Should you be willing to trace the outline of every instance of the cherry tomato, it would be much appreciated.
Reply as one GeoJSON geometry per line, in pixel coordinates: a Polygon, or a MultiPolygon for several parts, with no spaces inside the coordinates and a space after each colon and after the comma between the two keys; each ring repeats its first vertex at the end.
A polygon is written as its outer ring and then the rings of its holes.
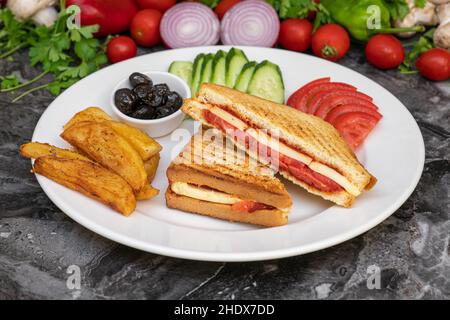
{"type": "Polygon", "coordinates": [[[134,41],[130,37],[124,36],[119,36],[114,38],[108,43],[107,48],[107,55],[110,62],[114,63],[128,59],[136,56],[137,51],[137,47],[134,41]]]}
{"type": "Polygon", "coordinates": [[[313,27],[312,23],[306,19],[289,19],[282,22],[280,26],[279,42],[284,48],[295,51],[303,52],[307,50],[310,46],[313,27]]]}
{"type": "Polygon", "coordinates": [[[422,76],[434,81],[442,81],[446,80],[450,78],[450,52],[444,49],[438,48],[433,48],[424,53],[418,58],[416,62],[416,66],[422,76]]]}
{"type": "Polygon", "coordinates": [[[317,56],[332,61],[337,61],[344,57],[348,51],[350,47],[350,38],[348,32],[341,26],[337,24],[326,24],[322,26],[313,34],[311,43],[313,52],[317,56]]]}
{"type": "Polygon", "coordinates": [[[369,63],[380,69],[390,69],[398,67],[404,60],[405,56],[404,49],[400,41],[396,37],[392,35],[383,34],[379,34],[372,37],[368,42],[366,46],[365,51],[366,57],[369,63]]]}
{"type": "Polygon", "coordinates": [[[155,9],[163,13],[176,4],[176,0],[137,0],[137,1],[139,8],[144,9],[155,9]]]}
{"type": "Polygon", "coordinates": [[[240,2],[242,0],[221,0],[218,4],[216,8],[215,7],[215,12],[219,19],[221,20],[227,11],[236,4],[240,2]]]}
{"type": "Polygon", "coordinates": [[[157,44],[161,41],[160,33],[159,29],[162,16],[162,13],[157,10],[153,9],[146,9],[138,12],[133,19],[131,23],[130,32],[134,40],[140,45],[145,47],[149,47],[153,46],[157,44]]]}

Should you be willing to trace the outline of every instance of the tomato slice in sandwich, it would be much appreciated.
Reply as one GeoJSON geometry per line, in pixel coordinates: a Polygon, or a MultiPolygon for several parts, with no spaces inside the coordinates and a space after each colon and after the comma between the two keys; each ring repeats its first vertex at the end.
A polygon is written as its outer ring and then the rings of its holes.
{"type": "Polygon", "coordinates": [[[306,110],[302,110],[297,107],[298,101],[300,101],[305,94],[307,93],[310,88],[316,86],[314,85],[325,83],[329,83],[330,81],[330,77],[326,77],[324,78],[320,78],[310,82],[304,85],[296,91],[289,97],[287,101],[287,105],[299,109],[300,111],[304,111],[306,110]]]}
{"type": "Polygon", "coordinates": [[[334,119],[334,123],[332,123],[353,150],[360,146],[379,121],[376,117],[367,113],[363,112],[351,112],[342,114],[334,119]]]}
{"type": "Polygon", "coordinates": [[[238,212],[251,213],[255,211],[262,210],[269,210],[274,209],[274,207],[267,205],[251,200],[243,200],[233,204],[231,208],[234,211],[238,212]]]}
{"type": "Polygon", "coordinates": [[[341,90],[336,90],[332,91],[323,92],[322,91],[320,95],[318,94],[313,98],[308,106],[308,113],[313,114],[324,119],[329,111],[336,106],[341,104],[348,103],[357,103],[361,101],[362,104],[366,104],[368,105],[372,104],[375,109],[378,108],[371,102],[372,98],[369,96],[357,91],[341,90]]]}

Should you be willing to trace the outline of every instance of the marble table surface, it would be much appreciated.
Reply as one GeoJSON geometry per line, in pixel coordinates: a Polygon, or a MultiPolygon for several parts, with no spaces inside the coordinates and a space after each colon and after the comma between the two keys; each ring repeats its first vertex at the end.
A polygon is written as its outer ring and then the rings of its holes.
{"type": "MultiPolygon", "coordinates": [[[[379,71],[366,63],[361,48],[355,46],[340,63],[361,73],[381,84],[403,102],[418,122],[425,141],[426,159],[423,175],[415,191],[402,207],[383,223],[355,239],[325,250],[301,256],[271,261],[246,263],[212,263],[176,259],[143,252],[115,243],[99,236],[71,220],[48,199],[31,173],[29,161],[18,156],[18,145],[30,140],[37,120],[54,98],[47,92],[39,91],[12,105],[10,94],[0,94],[0,299],[268,299],[450,299],[450,293],[450,156],[450,83],[433,83],[415,75],[403,75],[395,71],[379,71]],[[80,288],[70,279],[73,265],[79,266],[81,279],[80,288]]],[[[0,76],[14,72],[29,80],[40,72],[29,65],[26,52],[14,54],[14,61],[0,61],[0,76]]],[[[52,78],[48,76],[38,83],[44,83],[52,78]]]]}

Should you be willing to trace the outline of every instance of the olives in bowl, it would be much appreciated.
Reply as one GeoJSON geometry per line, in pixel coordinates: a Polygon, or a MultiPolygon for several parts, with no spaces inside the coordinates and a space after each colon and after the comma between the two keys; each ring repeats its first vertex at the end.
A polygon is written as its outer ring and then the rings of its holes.
{"type": "Polygon", "coordinates": [[[170,91],[169,86],[165,83],[153,84],[152,80],[148,75],[134,71],[129,77],[129,82],[132,88],[122,88],[115,91],[114,98],[114,103],[119,110],[126,115],[138,119],[159,119],[170,115],[179,110],[182,104],[183,100],[179,93],[175,91],[170,91]]]}
{"type": "Polygon", "coordinates": [[[183,103],[183,99],[190,97],[190,90],[186,83],[180,78],[170,73],[153,71],[155,72],[133,72],[127,78],[122,80],[114,89],[111,99],[112,108],[119,117],[126,122],[145,131],[154,137],[162,136],[171,132],[179,126],[184,119],[184,115],[180,109],[183,103]]]}

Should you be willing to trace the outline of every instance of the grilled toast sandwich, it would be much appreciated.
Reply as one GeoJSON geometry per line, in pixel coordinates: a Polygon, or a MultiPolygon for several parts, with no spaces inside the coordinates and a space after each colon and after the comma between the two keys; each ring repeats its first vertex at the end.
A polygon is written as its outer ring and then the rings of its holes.
{"type": "Polygon", "coordinates": [[[294,183],[313,193],[344,207],[350,207],[354,201],[364,190],[368,190],[374,186],[376,179],[362,166],[353,152],[333,126],[319,118],[299,111],[293,108],[275,103],[228,88],[212,84],[203,84],[195,99],[186,99],[182,107],[183,111],[206,126],[214,128],[223,133],[241,149],[245,150],[250,156],[262,163],[270,166],[277,172],[294,183]]]}

